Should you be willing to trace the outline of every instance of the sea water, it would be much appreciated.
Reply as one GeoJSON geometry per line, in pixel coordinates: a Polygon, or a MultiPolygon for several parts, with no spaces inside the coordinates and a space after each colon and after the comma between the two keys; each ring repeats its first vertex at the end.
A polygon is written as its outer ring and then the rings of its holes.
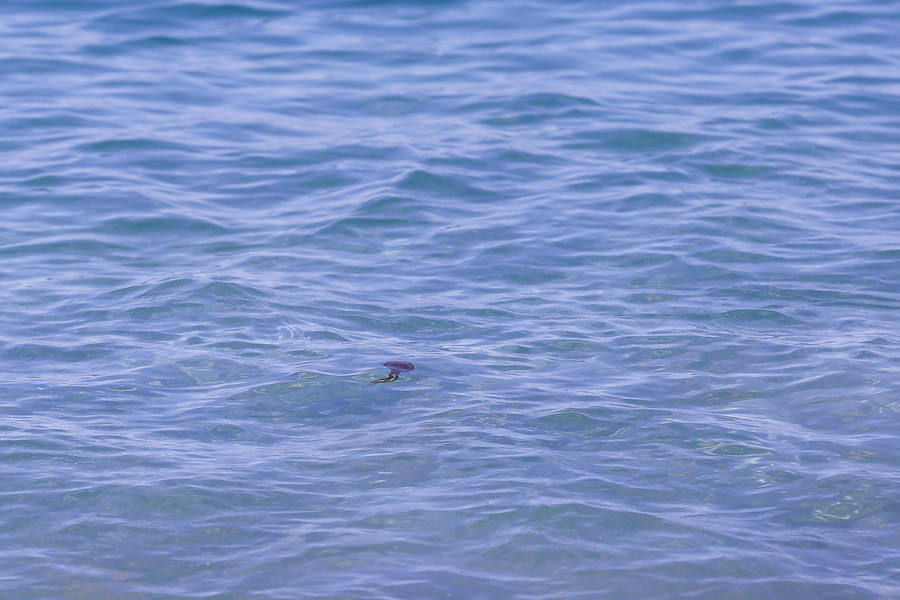
{"type": "Polygon", "coordinates": [[[886,599],[900,597],[900,372],[900,2],[877,0],[558,2],[424,1],[9,0],[0,4],[0,560],[0,598],[7,599],[743,599],[886,599]],[[415,370],[374,386],[389,360],[414,362],[415,370]]]}

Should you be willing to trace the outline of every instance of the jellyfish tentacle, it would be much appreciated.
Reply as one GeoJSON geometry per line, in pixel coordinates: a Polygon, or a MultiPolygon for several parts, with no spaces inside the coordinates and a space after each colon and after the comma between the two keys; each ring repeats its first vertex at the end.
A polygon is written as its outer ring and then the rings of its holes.
{"type": "Polygon", "coordinates": [[[372,384],[379,383],[396,381],[400,376],[395,372],[391,372],[386,376],[382,378],[376,379],[371,382],[372,384]]]}

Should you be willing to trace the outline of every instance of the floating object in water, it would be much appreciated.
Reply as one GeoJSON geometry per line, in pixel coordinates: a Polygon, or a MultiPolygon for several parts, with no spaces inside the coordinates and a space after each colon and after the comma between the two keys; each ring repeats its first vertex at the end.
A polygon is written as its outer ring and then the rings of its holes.
{"type": "Polygon", "coordinates": [[[389,368],[390,372],[386,377],[374,380],[370,383],[376,383],[389,382],[397,380],[401,372],[406,372],[414,370],[415,366],[411,362],[401,361],[387,361],[382,365],[389,368]]]}

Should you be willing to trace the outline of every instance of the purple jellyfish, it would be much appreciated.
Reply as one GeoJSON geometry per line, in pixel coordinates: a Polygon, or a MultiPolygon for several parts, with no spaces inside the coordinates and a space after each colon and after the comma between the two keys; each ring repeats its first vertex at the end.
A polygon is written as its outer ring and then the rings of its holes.
{"type": "Polygon", "coordinates": [[[397,380],[401,372],[406,372],[414,370],[415,366],[411,362],[401,361],[387,361],[382,365],[389,368],[390,372],[386,377],[374,380],[371,382],[372,384],[385,382],[389,382],[397,380]]]}

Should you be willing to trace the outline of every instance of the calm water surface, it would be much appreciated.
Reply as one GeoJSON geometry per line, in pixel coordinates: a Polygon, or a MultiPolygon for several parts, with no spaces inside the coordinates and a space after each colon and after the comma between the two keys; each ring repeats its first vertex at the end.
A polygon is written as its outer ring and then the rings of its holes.
{"type": "Polygon", "coordinates": [[[0,370],[0,599],[598,599],[887,599],[900,597],[900,372],[900,2],[879,0],[562,2],[209,1],[11,0],[0,6],[0,370]],[[378,386],[388,360],[413,361],[417,369],[378,386]]]}

